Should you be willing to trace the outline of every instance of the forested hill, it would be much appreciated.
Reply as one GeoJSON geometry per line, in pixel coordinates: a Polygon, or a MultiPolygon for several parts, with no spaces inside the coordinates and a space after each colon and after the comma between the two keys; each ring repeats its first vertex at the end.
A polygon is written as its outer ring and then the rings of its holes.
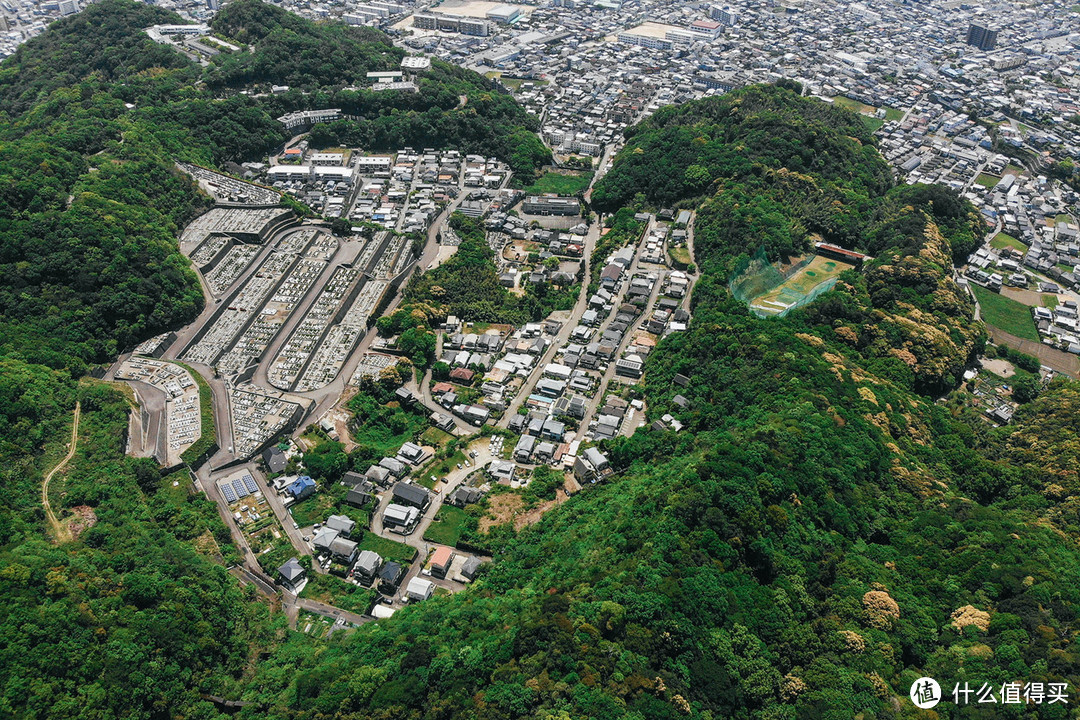
{"type": "MultiPolygon", "coordinates": [[[[950,252],[982,232],[968,205],[941,188],[894,188],[869,143],[832,143],[838,132],[859,132],[857,118],[778,88],[750,88],[723,99],[690,104],[672,112],[711,114],[715,103],[757,103],[786,108],[763,135],[736,118],[715,118],[708,143],[689,133],[666,151],[694,158],[703,146],[731,155],[741,146],[752,159],[693,193],[704,196],[695,225],[698,282],[691,329],[665,339],[649,358],[644,391],[650,421],[669,411],[686,425],[682,432],[645,429],[606,448],[620,474],[560,505],[535,526],[491,537],[497,560],[470,591],[422,603],[313,655],[302,638],[292,638],[265,662],[242,698],[254,702],[240,716],[254,718],[635,718],[923,718],[906,697],[913,680],[926,674],[947,683],[1080,682],[1080,655],[1075,632],[1080,603],[1076,505],[1075,424],[1067,419],[1077,393],[1075,384],[1057,384],[1021,413],[1018,425],[991,431],[956,388],[959,372],[985,342],[970,303],[952,282],[950,252]],[[843,218],[877,257],[863,272],[847,272],[836,290],[784,318],[758,319],[727,292],[727,275],[734,261],[768,238],[773,247],[794,247],[843,218]],[[830,143],[829,157],[808,162],[791,139],[811,135],[830,143]],[[677,392],[691,400],[686,410],[670,401],[677,392]],[[687,388],[672,383],[676,372],[691,377],[687,388]],[[1052,455],[1053,468],[1036,467],[1052,455]]],[[[636,180],[639,153],[622,153],[605,181],[645,208],[650,185],[636,180]]],[[[1070,707],[1040,705],[1037,717],[1066,718],[1070,707]]],[[[996,707],[979,717],[1015,717],[996,707]]]]}
{"type": "Polygon", "coordinates": [[[181,21],[175,15],[140,3],[106,0],[55,24],[0,65],[0,271],[0,351],[79,372],[86,362],[102,361],[139,339],[193,318],[202,302],[195,279],[174,247],[177,231],[206,205],[191,183],[172,169],[174,159],[213,164],[262,158],[286,139],[287,133],[274,118],[296,108],[338,106],[359,118],[319,129],[324,142],[336,137],[370,150],[392,150],[403,145],[450,147],[502,157],[526,177],[550,157],[533,132],[537,120],[480,76],[436,61],[421,80],[419,93],[378,93],[362,88],[369,70],[397,67],[403,54],[380,32],[333,23],[315,24],[257,0],[237,0],[214,17],[214,31],[251,49],[222,53],[205,69],[174,50],[152,42],[143,30],[152,24],[181,21]],[[270,84],[289,84],[294,90],[281,96],[269,94],[270,84]]]}
{"type": "Polygon", "coordinates": [[[334,127],[368,150],[390,150],[405,144],[453,148],[502,157],[526,177],[549,156],[532,130],[537,121],[478,74],[435,62],[415,95],[342,89],[366,83],[366,71],[398,66],[402,54],[377,31],[304,21],[256,0],[236,0],[215,18],[215,32],[252,47],[234,55],[223,53],[205,68],[147,37],[145,27],[183,21],[171,12],[130,0],[103,0],[53,24],[0,64],[0,488],[0,633],[0,716],[23,718],[216,718],[219,710],[204,697],[233,692],[284,623],[245,595],[221,563],[237,557],[213,505],[191,490],[187,473],[160,479],[156,464],[123,456],[129,400],[117,390],[79,378],[137,342],[192,320],[204,304],[191,264],[178,251],[176,235],[211,202],[173,164],[180,159],[210,166],[263,158],[288,138],[276,117],[292,109],[341,106],[360,118],[334,127]],[[54,545],[42,506],[43,479],[64,455],[78,400],[82,400],[77,452],[50,485],[51,502],[74,541],[54,545]],[[285,96],[271,96],[271,83],[295,87],[285,96]]]}

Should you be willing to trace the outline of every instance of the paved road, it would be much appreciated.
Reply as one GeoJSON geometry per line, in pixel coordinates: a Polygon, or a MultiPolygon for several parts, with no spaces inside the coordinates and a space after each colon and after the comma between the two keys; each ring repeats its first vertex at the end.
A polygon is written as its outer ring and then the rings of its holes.
{"type": "MultiPolygon", "coordinates": [[[[587,404],[586,413],[575,436],[576,440],[582,440],[589,428],[589,424],[595,416],[608,386],[615,376],[616,360],[622,356],[635,334],[636,326],[627,329],[621,342],[603,374],[596,392],[587,404]]],[[[637,244],[633,261],[624,277],[620,290],[607,319],[600,327],[606,327],[614,318],[619,307],[623,302],[630,285],[630,279],[640,270],[640,243],[637,244]]],[[[657,277],[644,312],[639,318],[639,323],[647,320],[650,309],[654,307],[663,283],[664,272],[656,272],[657,277]]],[[[652,218],[642,237],[647,236],[655,223],[655,218],[652,218]]]]}
{"type": "Polygon", "coordinates": [[[697,258],[694,246],[694,242],[696,219],[696,211],[692,213],[690,222],[687,227],[687,247],[690,257],[690,262],[694,265],[697,272],[692,275],[688,273],[689,282],[689,286],[681,304],[682,308],[689,312],[691,308],[693,290],[696,286],[696,282],[701,274],[701,269],[697,262],[697,258]]]}
{"type": "MultiPolygon", "coordinates": [[[[300,555],[307,554],[312,554],[312,550],[307,542],[303,540],[302,529],[294,527],[294,520],[278,494],[269,484],[266,478],[256,462],[250,462],[243,467],[250,473],[269,504],[287,537],[295,549],[300,555]]],[[[322,572],[322,568],[316,567],[316,571],[322,572]]]]}
{"type": "MultiPolygon", "coordinates": [[[[252,384],[265,388],[273,388],[268,379],[268,374],[282,347],[292,335],[295,329],[305,318],[309,310],[318,298],[334,273],[339,267],[353,263],[361,252],[366,243],[351,241],[344,241],[338,238],[338,247],[320,275],[277,331],[261,354],[261,359],[252,378],[252,384]]],[[[300,395],[311,396],[307,392],[300,395]]]]}
{"type": "MultiPolygon", "coordinates": [[[[577,301],[569,317],[552,343],[547,349],[523,384],[521,390],[511,402],[498,423],[498,427],[507,428],[511,419],[517,414],[520,407],[541,377],[545,366],[551,362],[560,348],[566,345],[574,328],[578,325],[581,317],[588,307],[589,294],[588,289],[592,272],[591,259],[603,226],[602,218],[598,217],[595,223],[590,226],[586,235],[582,257],[585,265],[582,287],[577,301]]],[[[601,158],[598,168],[586,193],[586,197],[591,196],[591,190],[610,167],[609,162],[614,151],[610,146],[601,158]]]]}
{"type": "Polygon", "coordinates": [[[569,317],[556,336],[535,365],[519,391],[508,406],[497,426],[507,428],[511,419],[517,414],[520,407],[524,403],[543,374],[544,367],[553,361],[558,350],[566,345],[574,328],[578,325],[581,317],[588,307],[589,291],[589,283],[591,268],[589,264],[593,250],[599,237],[601,224],[597,222],[590,226],[585,238],[583,257],[585,264],[585,273],[578,299],[569,317]]]}
{"type": "Polygon", "coordinates": [[[304,598],[298,598],[290,593],[283,592],[283,606],[290,606],[337,620],[341,620],[356,625],[360,625],[375,621],[374,617],[351,612],[320,602],[304,598]]]}
{"type": "Polygon", "coordinates": [[[139,457],[156,457],[162,465],[169,466],[173,464],[168,457],[168,447],[167,410],[168,396],[163,389],[138,380],[125,381],[132,387],[139,407],[132,410],[133,424],[138,432],[137,436],[133,434],[129,437],[132,453],[139,457]],[[147,422],[143,425],[141,409],[147,413],[147,422]]]}
{"type": "Polygon", "coordinates": [[[463,466],[460,470],[456,467],[446,474],[448,482],[437,484],[438,494],[434,495],[431,503],[419,521],[415,530],[406,536],[386,530],[382,524],[382,515],[391,498],[391,491],[385,491],[380,495],[379,508],[374,518],[370,532],[380,536],[410,545],[420,550],[420,556],[417,561],[422,564],[428,553],[438,545],[423,540],[423,536],[440,510],[445,499],[472,473],[488,464],[493,457],[490,453],[487,438],[473,440],[466,449],[466,456],[470,450],[478,453],[476,459],[469,458],[470,466],[463,466]]]}
{"type": "Polygon", "coordinates": [[[414,376],[410,377],[406,384],[406,388],[413,392],[423,406],[430,411],[437,412],[452,418],[455,425],[455,434],[462,436],[472,435],[477,432],[478,428],[470,424],[436,402],[431,394],[431,371],[429,368],[418,386],[414,376]]]}

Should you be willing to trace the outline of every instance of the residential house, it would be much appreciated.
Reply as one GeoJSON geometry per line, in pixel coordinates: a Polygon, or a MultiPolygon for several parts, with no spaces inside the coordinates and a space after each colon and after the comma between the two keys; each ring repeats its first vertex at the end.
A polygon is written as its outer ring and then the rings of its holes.
{"type": "Polygon", "coordinates": [[[530,435],[522,435],[514,449],[514,457],[518,462],[527,463],[529,462],[535,447],[536,439],[530,435]]]}
{"type": "Polygon", "coordinates": [[[308,476],[301,476],[287,486],[286,491],[297,501],[301,500],[313,494],[316,490],[316,485],[313,479],[308,476]]]}
{"type": "Polygon", "coordinates": [[[416,466],[420,465],[426,460],[430,453],[414,443],[410,442],[406,442],[400,449],[398,453],[398,459],[416,466]]]}
{"type": "Polygon", "coordinates": [[[399,479],[408,474],[409,468],[402,462],[396,458],[384,457],[379,462],[379,466],[385,468],[394,479],[399,479]]]}
{"type": "Polygon", "coordinates": [[[306,570],[298,561],[294,556],[277,570],[279,582],[287,591],[298,594],[302,588],[307,578],[306,570]]]}
{"type": "Polygon", "coordinates": [[[430,598],[434,591],[434,585],[432,582],[419,577],[414,577],[406,587],[406,597],[411,601],[422,601],[430,598]]]}
{"type": "Polygon", "coordinates": [[[431,497],[428,491],[421,486],[402,482],[399,482],[393,486],[391,502],[400,505],[415,507],[421,511],[426,510],[430,503],[431,497]]]}
{"type": "Polygon", "coordinates": [[[581,481],[592,481],[601,477],[610,472],[610,468],[607,458],[594,447],[586,449],[575,461],[573,469],[576,477],[581,481]]]}
{"type": "Polygon", "coordinates": [[[365,476],[370,482],[385,487],[389,485],[391,481],[391,474],[388,469],[380,465],[371,465],[366,472],[365,476]]]}
{"type": "Polygon", "coordinates": [[[383,521],[384,527],[402,534],[408,534],[415,530],[416,525],[420,517],[420,512],[416,507],[393,504],[389,504],[385,510],[383,516],[383,521]]]}
{"type": "Polygon", "coordinates": [[[268,447],[263,453],[262,456],[270,473],[274,474],[283,472],[287,466],[288,460],[282,450],[276,446],[268,447]]]}
{"type": "Polygon", "coordinates": [[[373,582],[382,566],[383,560],[378,554],[370,550],[366,550],[359,553],[354,568],[354,573],[363,584],[369,584],[373,582]]]}
{"type": "Polygon", "coordinates": [[[346,565],[351,565],[357,556],[358,543],[343,537],[336,537],[330,544],[329,549],[334,560],[346,565]]]}
{"type": "Polygon", "coordinates": [[[430,563],[430,569],[433,576],[440,578],[445,578],[449,570],[455,555],[452,548],[445,546],[441,546],[433,553],[430,563]]]}
{"type": "Polygon", "coordinates": [[[326,521],[324,527],[336,530],[345,538],[350,538],[355,528],[356,522],[344,515],[330,515],[326,521]]]}
{"type": "Polygon", "coordinates": [[[385,594],[395,594],[406,573],[406,568],[399,563],[391,561],[383,564],[377,575],[379,591],[385,594]]]}
{"type": "Polygon", "coordinates": [[[461,570],[461,575],[470,581],[474,580],[482,564],[481,559],[475,556],[471,556],[463,563],[461,570]]]}
{"type": "Polygon", "coordinates": [[[328,552],[331,548],[331,544],[339,537],[339,532],[331,528],[323,527],[315,534],[311,542],[314,549],[318,552],[328,552]]]}

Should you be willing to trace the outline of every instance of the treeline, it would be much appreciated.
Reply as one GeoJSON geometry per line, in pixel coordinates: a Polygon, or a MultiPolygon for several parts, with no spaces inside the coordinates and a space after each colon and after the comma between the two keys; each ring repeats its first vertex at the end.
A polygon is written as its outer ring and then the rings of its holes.
{"type": "Polygon", "coordinates": [[[311,21],[260,0],[239,0],[226,4],[212,19],[211,26],[214,31],[241,44],[252,46],[252,52],[223,52],[215,56],[206,75],[206,82],[212,87],[241,87],[255,83],[268,83],[293,86],[308,90],[367,83],[367,72],[398,69],[403,52],[394,46],[385,34],[371,28],[334,23],[316,24],[311,21]]]}
{"type": "Polygon", "coordinates": [[[809,174],[822,186],[838,183],[848,191],[869,194],[879,193],[891,185],[891,171],[877,152],[874,139],[857,115],[850,111],[806,98],[782,87],[755,85],[697,102],[662,108],[647,120],[626,130],[627,144],[617,155],[621,172],[608,174],[593,187],[592,205],[600,211],[613,211],[629,203],[637,193],[643,193],[648,202],[659,207],[713,194],[713,183],[724,178],[747,177],[758,168],[809,174]]]}
{"type": "MultiPolygon", "coordinates": [[[[218,710],[201,696],[226,694],[248,665],[250,649],[270,640],[276,623],[265,604],[249,602],[232,577],[212,559],[220,553],[235,554],[213,504],[192,490],[186,474],[162,479],[156,461],[125,458],[122,443],[127,426],[128,400],[105,384],[67,385],[32,375],[47,370],[13,367],[9,362],[0,378],[0,393],[23,393],[5,413],[36,417],[60,447],[49,462],[59,459],[76,395],[81,401],[78,449],[68,469],[51,480],[52,505],[75,540],[59,547],[41,536],[37,526],[24,522],[41,513],[23,508],[17,527],[5,522],[0,561],[0,623],[5,639],[0,658],[3,676],[0,702],[11,715],[33,714],[41,718],[78,717],[152,718],[168,712],[213,718],[218,710]],[[50,403],[45,394],[63,387],[63,396],[50,403]],[[22,403],[41,400],[29,411],[22,403]]],[[[6,438],[17,437],[18,428],[8,422],[1,430],[6,438]]],[[[4,486],[9,496],[26,490],[20,483],[4,486]]],[[[31,459],[32,477],[40,482],[40,468],[31,459]]],[[[5,467],[12,457],[4,446],[5,467]]],[[[32,437],[36,429],[22,428],[32,437]]]]}
{"type": "MultiPolygon", "coordinates": [[[[211,165],[263,157],[289,135],[274,117],[293,108],[336,103],[363,120],[345,125],[348,142],[372,149],[436,145],[503,157],[519,172],[529,174],[550,156],[531,130],[537,121],[477,74],[438,63],[421,81],[424,91],[417,94],[343,90],[347,83],[365,81],[369,69],[399,64],[401,55],[380,32],[334,24],[315,24],[257,0],[231,2],[214,20],[216,32],[254,45],[254,52],[225,53],[205,72],[176,51],[151,41],[142,29],[152,24],[180,21],[175,15],[125,0],[107,0],[51,26],[49,31],[22,46],[0,69],[0,191],[0,353],[81,374],[88,363],[101,362],[142,339],[192,320],[201,308],[203,295],[174,241],[181,227],[209,206],[209,200],[172,165],[176,159],[211,165]],[[314,92],[255,98],[235,92],[242,84],[267,80],[314,88],[314,92]],[[310,78],[292,78],[306,68],[310,78]]],[[[326,140],[337,129],[319,127],[314,140],[326,140]]]]}
{"type": "Polygon", "coordinates": [[[377,151],[395,150],[405,146],[447,148],[502,158],[518,174],[529,180],[552,156],[536,135],[539,123],[494,83],[472,71],[437,60],[415,79],[420,92],[376,92],[368,89],[367,72],[399,69],[404,52],[379,31],[336,23],[316,24],[258,0],[239,0],[226,5],[213,19],[214,31],[253,47],[254,52],[226,52],[216,56],[206,74],[206,83],[214,89],[239,88],[254,84],[290,86],[290,91],[266,98],[263,105],[274,118],[290,111],[319,107],[337,107],[355,119],[315,126],[310,140],[315,147],[346,145],[377,151]]]}

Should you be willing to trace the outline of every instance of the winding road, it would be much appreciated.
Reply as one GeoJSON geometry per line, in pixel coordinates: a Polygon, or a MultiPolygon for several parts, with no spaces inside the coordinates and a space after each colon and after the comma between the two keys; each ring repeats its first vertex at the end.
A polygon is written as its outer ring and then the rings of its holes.
{"type": "Polygon", "coordinates": [[[48,472],[44,479],[42,487],[42,502],[48,523],[57,542],[64,542],[71,539],[70,532],[59,521],[51,507],[48,495],[49,484],[54,475],[60,470],[64,468],[74,455],[77,449],[78,431],[81,409],[81,404],[77,401],[74,412],[72,435],[67,454],[48,472]]]}

